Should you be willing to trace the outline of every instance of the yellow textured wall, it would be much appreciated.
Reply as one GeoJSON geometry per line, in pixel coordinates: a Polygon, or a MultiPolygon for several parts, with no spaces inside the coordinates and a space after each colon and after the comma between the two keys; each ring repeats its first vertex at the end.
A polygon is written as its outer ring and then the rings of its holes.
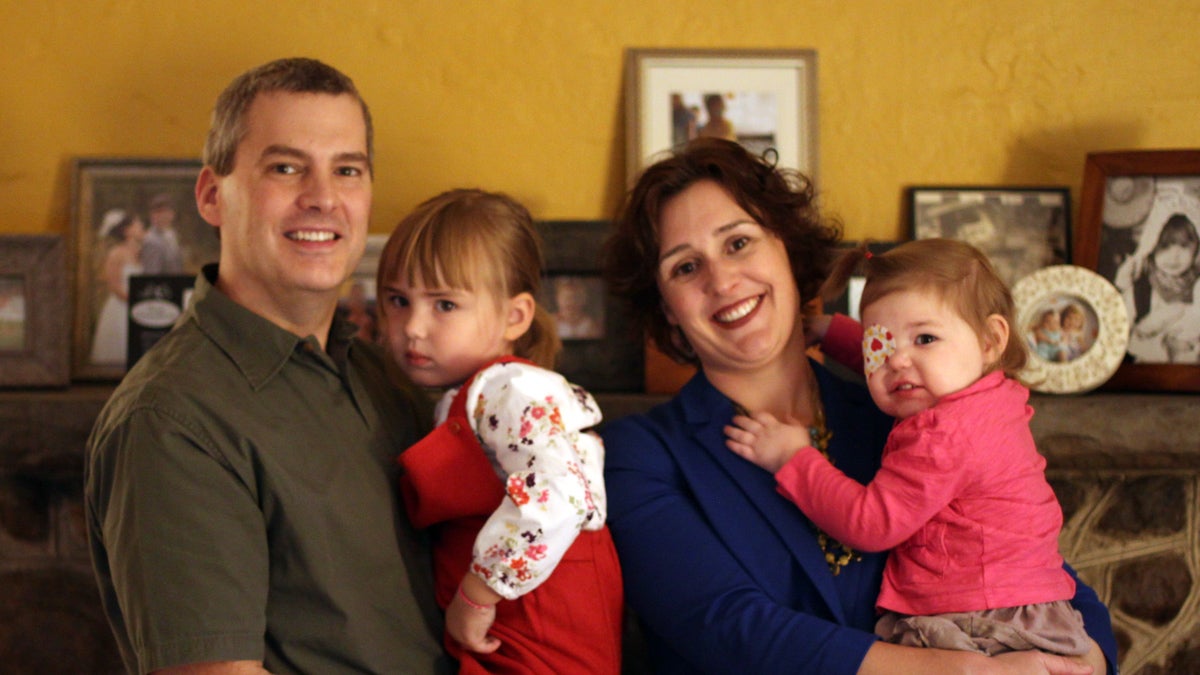
{"type": "Polygon", "coordinates": [[[279,56],[310,55],[331,62],[354,77],[373,109],[378,127],[375,231],[385,231],[419,200],[450,186],[475,185],[508,191],[526,202],[538,218],[601,218],[610,216],[624,183],[622,54],[625,47],[809,47],[819,51],[819,148],[825,206],[844,220],[849,237],[901,237],[903,186],[914,184],[1065,184],[1078,196],[1085,153],[1092,150],[1200,146],[1200,2],[1137,0],[954,0],[936,3],[919,0],[601,0],[323,1],[0,0],[0,232],[68,232],[70,159],[76,156],[198,156],[212,100],[228,80],[248,67],[279,56]]]}

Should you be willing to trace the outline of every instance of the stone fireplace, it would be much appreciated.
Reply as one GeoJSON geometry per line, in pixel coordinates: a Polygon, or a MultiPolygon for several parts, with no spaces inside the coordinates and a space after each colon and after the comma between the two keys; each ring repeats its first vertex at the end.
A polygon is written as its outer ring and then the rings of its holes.
{"type": "MultiPolygon", "coordinates": [[[[1200,396],[1096,393],[1082,396],[1034,396],[1034,433],[1049,463],[1049,474],[1067,517],[1061,543],[1064,555],[1110,606],[1121,650],[1122,672],[1128,675],[1200,674],[1200,503],[1200,437],[1195,428],[1200,418],[1200,396]]],[[[91,424],[111,389],[102,385],[64,390],[0,392],[0,659],[6,673],[121,673],[122,666],[100,606],[89,565],[81,503],[82,448],[91,424]]],[[[597,397],[609,420],[664,400],[662,396],[602,395],[597,397]]]]}

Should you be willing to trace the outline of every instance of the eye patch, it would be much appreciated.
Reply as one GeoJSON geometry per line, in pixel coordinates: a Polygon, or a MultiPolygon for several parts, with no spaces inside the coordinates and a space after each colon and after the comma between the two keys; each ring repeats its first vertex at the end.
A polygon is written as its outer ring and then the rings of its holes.
{"type": "Polygon", "coordinates": [[[895,340],[890,332],[884,327],[878,324],[874,324],[865,331],[862,344],[864,367],[865,373],[869,376],[884,365],[886,361],[896,350],[895,340]]]}

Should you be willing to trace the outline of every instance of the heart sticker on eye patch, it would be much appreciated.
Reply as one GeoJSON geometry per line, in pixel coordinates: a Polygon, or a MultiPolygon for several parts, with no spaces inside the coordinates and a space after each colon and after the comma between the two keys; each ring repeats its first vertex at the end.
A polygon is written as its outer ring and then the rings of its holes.
{"type": "Polygon", "coordinates": [[[883,326],[876,324],[868,328],[864,333],[862,348],[863,352],[864,370],[868,376],[883,366],[886,361],[896,350],[895,340],[890,332],[883,326]]]}

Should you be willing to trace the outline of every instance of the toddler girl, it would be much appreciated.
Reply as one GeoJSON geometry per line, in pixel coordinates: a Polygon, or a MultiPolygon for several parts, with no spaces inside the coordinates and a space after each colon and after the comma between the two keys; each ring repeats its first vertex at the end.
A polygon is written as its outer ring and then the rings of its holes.
{"type": "Polygon", "coordinates": [[[619,566],[606,524],[602,442],[590,429],[602,419],[593,397],[550,369],[560,345],[551,317],[537,302],[541,264],[540,242],[528,210],[506,196],[474,190],[453,190],[426,201],[400,223],[383,249],[377,276],[382,338],[395,362],[418,386],[448,388],[437,407],[435,431],[400,455],[402,493],[413,525],[432,528],[437,599],[446,612],[446,647],[461,663],[461,672],[619,673],[623,597],[619,566]]]}
{"type": "MultiPolygon", "coordinates": [[[[1063,518],[1029,428],[1028,390],[1011,377],[1024,366],[1027,355],[1022,341],[1009,334],[1014,312],[1010,293],[984,256],[969,244],[947,239],[913,241],[866,260],[866,280],[861,300],[863,364],[870,393],[880,409],[898,419],[884,450],[881,468],[868,486],[846,477],[812,446],[806,429],[782,425],[770,416],[736,417],[726,431],[732,451],[775,473],[780,492],[802,509],[815,525],[848,546],[867,551],[891,550],[876,606],[883,612],[875,631],[884,638],[901,644],[996,653],[1032,649],[1071,655],[1084,655],[1092,647],[1079,614],[1068,604],[1075,587],[1056,545],[1063,518]]],[[[839,262],[829,283],[839,290],[866,253],[861,247],[839,262]]]]}

